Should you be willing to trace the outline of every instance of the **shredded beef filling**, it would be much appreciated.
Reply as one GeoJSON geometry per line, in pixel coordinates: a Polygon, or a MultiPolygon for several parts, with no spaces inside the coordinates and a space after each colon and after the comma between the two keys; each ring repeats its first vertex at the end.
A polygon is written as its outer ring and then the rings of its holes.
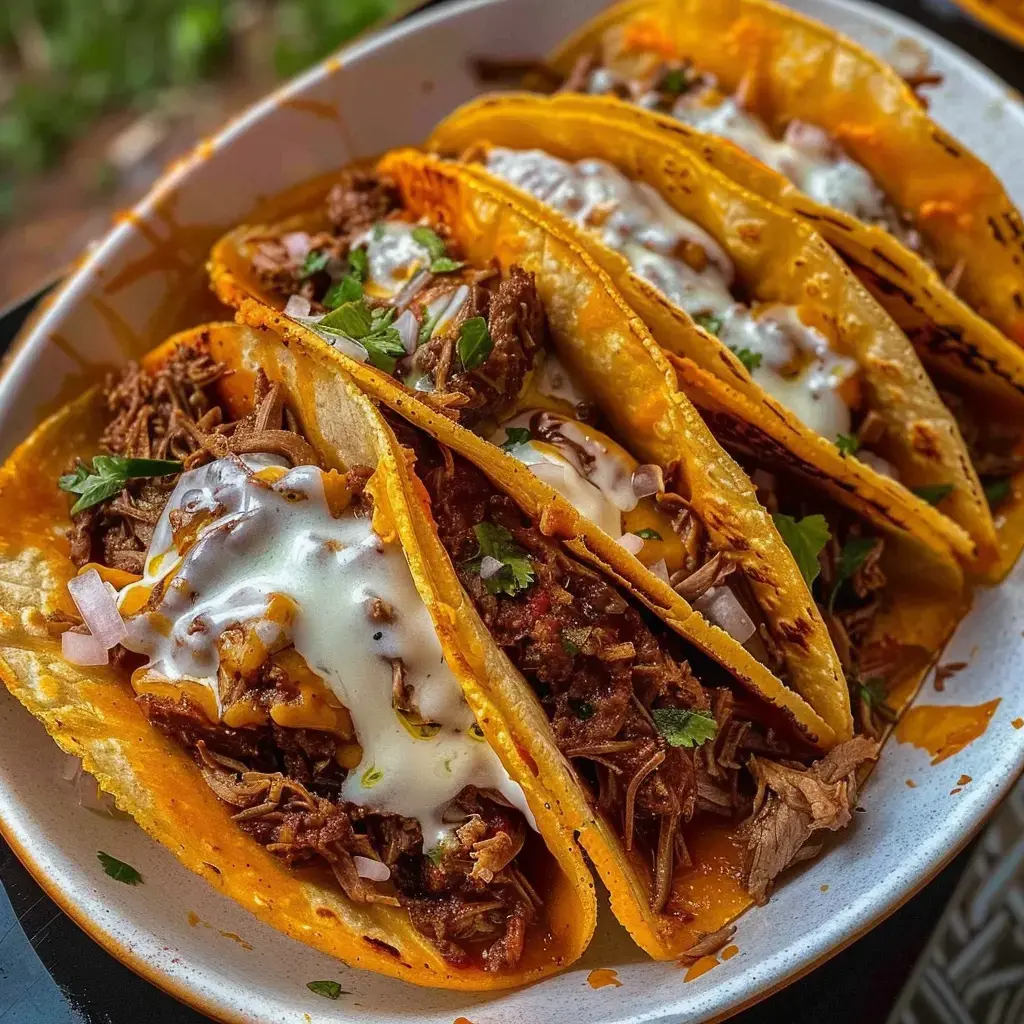
{"type": "MultiPolygon", "coordinates": [[[[528,834],[522,815],[497,794],[466,787],[446,812],[457,827],[441,848],[425,851],[418,821],[343,801],[339,794],[347,773],[336,758],[343,740],[331,733],[270,725],[235,728],[210,720],[199,704],[184,694],[177,700],[145,693],[135,699],[150,723],[189,750],[209,788],[234,810],[233,819],[257,841],[290,864],[326,864],[351,900],[406,908],[415,927],[433,941],[446,960],[458,967],[480,962],[489,972],[511,969],[521,957],[527,928],[542,917],[542,901],[521,870],[519,858],[528,834]],[[391,876],[385,884],[372,882],[358,874],[355,856],[387,864],[391,876]]],[[[200,351],[182,347],[160,371],[151,373],[133,365],[105,386],[112,419],[101,440],[105,453],[178,460],[188,469],[228,454],[269,452],[283,456],[295,466],[320,462],[282,401],[280,387],[257,373],[252,414],[229,423],[208,390],[225,370],[200,351]]],[[[77,566],[91,561],[140,573],[153,531],[178,478],[131,481],[125,491],[73,517],[72,554],[77,566]]],[[[299,697],[298,688],[276,658],[245,674],[220,667],[220,699],[226,710],[239,701],[264,709],[299,697]]],[[[370,515],[369,497],[362,492],[371,471],[357,466],[346,475],[356,514],[370,515]]],[[[118,647],[115,660],[128,669],[139,666],[140,657],[118,647]]],[[[402,681],[401,663],[397,661],[396,689],[402,681]]]]}
{"type": "Polygon", "coordinates": [[[754,809],[753,755],[789,758],[801,753],[763,722],[749,699],[732,691],[722,670],[696,652],[681,653],[682,641],[639,611],[603,578],[570,557],[475,467],[394,419],[400,440],[416,452],[418,474],[429,492],[439,536],[487,629],[532,686],[550,719],[557,744],[589,784],[597,806],[615,823],[627,849],[638,849],[648,858],[652,873],[651,909],[686,918],[687,908],[669,899],[674,868],[690,863],[681,827],[699,814],[737,823],[754,809]],[[481,574],[475,525],[489,523],[506,530],[530,560],[533,582],[515,594],[494,593],[481,574]],[[690,746],[673,746],[658,723],[659,713],[673,709],[712,716],[715,724],[713,738],[690,746]],[[722,685],[704,687],[691,667],[699,662],[702,679],[721,678],[722,685]]]}

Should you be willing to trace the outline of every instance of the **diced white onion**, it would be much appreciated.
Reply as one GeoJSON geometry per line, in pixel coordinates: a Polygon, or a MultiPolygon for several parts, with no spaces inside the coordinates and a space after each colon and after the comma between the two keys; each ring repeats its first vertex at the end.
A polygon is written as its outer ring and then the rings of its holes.
{"type": "Polygon", "coordinates": [[[503,564],[500,560],[486,554],[481,560],[479,574],[482,579],[486,580],[491,578],[501,571],[503,564]]]}
{"type": "Polygon", "coordinates": [[[641,551],[644,545],[644,540],[635,533],[625,533],[618,539],[618,543],[631,554],[636,555],[641,551]]]}
{"type": "Polygon", "coordinates": [[[109,663],[109,650],[94,635],[67,631],[62,634],[62,655],[64,659],[72,664],[82,666],[94,666],[105,665],[109,663]]]}
{"type": "Polygon", "coordinates": [[[668,584],[670,584],[669,576],[665,559],[661,559],[649,566],[649,570],[661,579],[668,584]]]}
{"type": "Polygon", "coordinates": [[[393,304],[397,311],[404,311],[411,303],[416,296],[429,282],[433,276],[429,270],[421,270],[413,276],[395,298],[393,304]]]}
{"type": "Polygon", "coordinates": [[[113,816],[118,814],[112,795],[101,791],[95,777],[84,770],[81,760],[73,755],[67,755],[61,773],[62,779],[76,789],[80,806],[90,810],[113,816]]]}
{"type": "Polygon", "coordinates": [[[347,336],[323,333],[321,336],[325,338],[332,346],[351,358],[359,362],[368,362],[368,352],[362,345],[347,336]]]}
{"type": "Polygon", "coordinates": [[[729,586],[724,585],[712,588],[694,602],[694,608],[708,620],[728,633],[740,644],[744,644],[756,631],[756,627],[729,586]]]}
{"type": "Polygon", "coordinates": [[[309,317],[311,309],[311,303],[309,299],[294,293],[289,298],[283,311],[285,316],[292,318],[309,317]]]}
{"type": "Polygon", "coordinates": [[[360,877],[379,882],[388,881],[391,873],[389,867],[382,862],[354,854],[353,861],[360,877]]]}
{"type": "Polygon", "coordinates": [[[114,600],[96,569],[92,569],[75,577],[68,582],[68,590],[86,625],[96,640],[106,648],[112,648],[122,641],[127,634],[127,629],[114,600]]]}
{"type": "Polygon", "coordinates": [[[406,309],[393,323],[401,339],[403,346],[408,354],[412,354],[416,351],[419,329],[419,322],[411,310],[406,309]]]}
{"type": "Polygon", "coordinates": [[[859,450],[856,454],[856,458],[870,467],[880,474],[895,480],[899,480],[899,473],[895,466],[871,451],[863,450],[859,450]]]}
{"type": "Polygon", "coordinates": [[[305,260],[310,248],[310,236],[307,232],[298,231],[285,234],[281,239],[290,259],[294,262],[300,263],[305,260]]]}
{"type": "Polygon", "coordinates": [[[632,476],[632,485],[633,491],[637,498],[642,498],[654,495],[665,489],[663,473],[659,466],[652,464],[645,464],[637,467],[632,476]]]}

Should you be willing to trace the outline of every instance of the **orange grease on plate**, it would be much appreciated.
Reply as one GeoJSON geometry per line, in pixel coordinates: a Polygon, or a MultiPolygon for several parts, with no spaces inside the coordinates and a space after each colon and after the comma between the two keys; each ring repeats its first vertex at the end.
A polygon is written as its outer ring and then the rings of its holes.
{"type": "Polygon", "coordinates": [[[454,1024],[474,1024],[469,1019],[461,1016],[455,1019],[454,1024]]]}
{"type": "Polygon", "coordinates": [[[965,786],[972,781],[972,777],[963,773],[959,778],[957,784],[959,786],[965,786]]]}
{"type": "Polygon", "coordinates": [[[221,930],[219,933],[222,937],[229,939],[239,944],[242,948],[250,951],[253,949],[252,945],[235,933],[221,930]]]}
{"type": "Polygon", "coordinates": [[[830,887],[829,884],[822,884],[820,887],[820,891],[823,893],[828,892],[830,887]]]}
{"type": "Polygon", "coordinates": [[[957,787],[951,790],[949,795],[956,795],[961,792],[962,792],[962,787],[957,787]]]}
{"type": "Polygon", "coordinates": [[[733,944],[724,948],[719,955],[722,962],[730,959],[739,953],[739,949],[737,945],[733,944]]]}
{"type": "Polygon", "coordinates": [[[931,765],[936,765],[959,752],[984,733],[993,714],[1001,701],[997,698],[979,706],[919,706],[909,709],[897,726],[895,732],[896,739],[902,743],[909,743],[928,752],[932,757],[931,765]]]}
{"type": "Polygon", "coordinates": [[[913,779],[908,779],[904,781],[908,788],[916,788],[916,784],[913,779]]]}
{"type": "Polygon", "coordinates": [[[623,983],[618,979],[617,972],[611,969],[602,968],[590,971],[586,980],[592,989],[598,989],[610,986],[621,987],[623,983]]]}
{"type": "Polygon", "coordinates": [[[193,911],[189,911],[187,917],[188,923],[191,927],[195,927],[202,922],[198,915],[193,911]]]}
{"type": "Polygon", "coordinates": [[[690,982],[702,976],[719,965],[718,959],[713,956],[703,956],[689,967],[684,977],[684,982],[690,982]]]}
{"type": "Polygon", "coordinates": [[[1018,730],[1024,727],[1024,718],[1019,717],[1011,721],[1013,728],[1018,730]]]}
{"type": "MultiPolygon", "coordinates": [[[[229,939],[235,942],[245,949],[251,951],[253,946],[236,933],[217,929],[218,933],[221,937],[229,939]]],[[[207,922],[202,920],[194,911],[189,911],[187,918],[189,925],[193,927],[200,925],[207,929],[214,930],[214,926],[207,922]]]]}
{"type": "Polygon", "coordinates": [[[336,106],[327,102],[308,99],[297,98],[284,101],[279,105],[283,108],[292,109],[311,114],[322,119],[336,121],[340,119],[340,113],[336,106]]]}

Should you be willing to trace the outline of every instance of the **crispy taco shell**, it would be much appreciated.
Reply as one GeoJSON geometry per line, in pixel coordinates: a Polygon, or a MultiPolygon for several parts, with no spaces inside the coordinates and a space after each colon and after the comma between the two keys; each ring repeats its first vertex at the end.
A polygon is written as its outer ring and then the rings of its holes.
{"type": "MultiPolygon", "coordinates": [[[[1017,343],[1024,342],[1024,279],[1019,264],[1024,245],[1022,217],[991,170],[929,117],[920,100],[892,67],[831,28],[770,0],[627,0],[605,11],[561,46],[551,60],[557,72],[568,75],[579,56],[597,51],[610,30],[630,52],[652,51],[665,58],[690,58],[698,68],[713,73],[729,93],[742,85],[751,105],[769,125],[782,127],[795,118],[825,129],[869,172],[900,210],[907,211],[947,272],[963,261],[964,270],[957,290],[970,307],[1017,343]]],[[[935,273],[886,232],[810,200],[782,178],[745,155],[716,147],[713,160],[725,159],[725,169],[754,190],[810,219],[832,245],[891,284],[933,302],[956,325],[964,319],[935,273]]]]}
{"type": "MultiPolygon", "coordinates": [[[[992,519],[955,422],[930,383],[907,340],[819,237],[795,218],[736,185],[684,147],[676,146],[637,120],[607,118],[598,109],[608,101],[565,96],[548,99],[527,95],[483,98],[464,107],[436,129],[430,145],[447,153],[458,153],[487,144],[519,150],[538,149],[563,160],[602,159],[630,178],[650,184],[674,209],[709,232],[734,261],[745,287],[756,299],[797,306],[806,317],[835,331],[840,351],[853,355],[869,385],[869,407],[887,423],[885,457],[898,468],[906,487],[955,482],[954,490],[943,506],[975,538],[983,554],[979,560],[964,532],[933,508],[863,462],[841,456],[833,443],[808,427],[760,387],[724,343],[695,324],[688,315],[632,270],[626,258],[559,216],[559,223],[605,270],[660,344],[674,356],[692,361],[707,375],[715,376],[763,410],[759,418],[765,430],[837,481],[837,487],[862,493],[871,504],[887,506],[902,527],[918,521],[931,542],[969,562],[992,560],[996,543],[992,519]]],[[[557,216],[545,204],[500,181],[475,162],[469,172],[533,210],[537,216],[557,216]]]]}
{"type": "Polygon", "coordinates": [[[4,565],[0,587],[0,673],[11,692],[40,720],[64,752],[75,755],[126,812],[189,868],[273,927],[347,963],[420,985],[465,990],[497,989],[523,984],[560,970],[580,957],[594,932],[596,909],[593,881],[559,809],[534,778],[535,766],[551,757],[536,733],[516,738],[488,690],[506,685],[488,678],[501,668],[486,650],[464,643],[459,626],[462,597],[439,587],[421,501],[393,435],[368,400],[329,365],[293,355],[265,333],[229,324],[214,324],[178,335],[147,358],[151,365],[161,363],[171,347],[184,344],[207,350],[234,371],[221,381],[224,406],[244,415],[256,367],[283,383],[290,406],[329,469],[358,464],[374,467],[375,523],[389,525],[398,536],[447,658],[485,735],[511,775],[521,784],[548,848],[536,851],[531,880],[544,901],[550,940],[529,942],[516,969],[498,974],[477,966],[453,967],[411,923],[403,908],[350,902],[330,875],[290,868],[239,828],[184,749],[147,723],[126,680],[110,668],[78,668],[60,658],[60,638],[46,616],[74,612],[65,584],[74,574],[66,540],[67,496],[56,488],[56,476],[77,456],[93,454],[106,418],[99,391],[90,392],[41,425],[0,470],[0,488],[8,513],[0,530],[0,557],[4,565]]]}
{"type": "MultiPolygon", "coordinates": [[[[827,745],[852,733],[848,694],[826,630],[788,549],[756,497],[746,476],[718,446],[688,400],[675,387],[674,372],[641,323],[623,303],[605,277],[579,247],[463,169],[413,151],[403,151],[384,158],[380,171],[397,184],[409,212],[445,228],[465,259],[480,267],[495,259],[503,270],[515,264],[534,275],[559,357],[585,385],[639,458],[663,466],[680,464],[690,500],[719,546],[739,560],[782,650],[795,693],[782,686],[718,628],[710,625],[671,589],[566,503],[561,511],[584,546],[663,613],[679,631],[718,660],[727,659],[731,672],[773,703],[785,702],[817,743],[827,745]]],[[[454,423],[390,377],[335,350],[331,355],[364,389],[500,479],[500,485],[540,507],[555,501],[555,493],[492,445],[454,423]]],[[[286,337],[307,339],[313,346],[328,347],[313,332],[279,313],[280,302],[264,292],[249,270],[247,241],[273,232],[271,228],[245,227],[220,240],[211,257],[212,283],[220,298],[237,308],[245,323],[269,325],[286,337]]],[[[288,229],[317,230],[321,212],[288,221],[288,229]]]]}

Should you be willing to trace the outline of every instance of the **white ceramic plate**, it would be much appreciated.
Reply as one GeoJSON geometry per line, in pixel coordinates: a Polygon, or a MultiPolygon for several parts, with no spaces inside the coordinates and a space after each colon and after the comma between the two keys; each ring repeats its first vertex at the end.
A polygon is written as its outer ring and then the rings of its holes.
{"type": "MultiPolygon", "coordinates": [[[[789,879],[766,908],[743,917],[737,936],[739,954],[690,984],[678,965],[647,962],[606,911],[586,957],[570,971],[531,988],[495,996],[475,997],[420,989],[347,968],[267,928],[185,869],[130,822],[107,819],[80,807],[74,789],[61,781],[62,757],[35,722],[4,692],[0,700],[0,822],[5,835],[49,893],[100,943],[157,984],[218,1019],[285,1022],[437,1022],[587,1022],[696,1021],[727,1014],[791,980],[867,930],[929,880],[973,834],[1024,766],[1024,732],[1011,725],[1024,711],[1024,571],[1022,565],[999,590],[982,593],[943,659],[970,662],[939,694],[928,685],[921,701],[971,705],[1002,698],[986,733],[959,754],[934,767],[922,750],[891,743],[862,798],[863,813],[832,851],[789,879]],[[138,867],[146,883],[132,889],[106,878],[95,856],[104,850],[138,867]],[[306,981],[336,979],[347,993],[334,1003],[306,990],[306,981]],[[589,970],[614,967],[622,986],[593,989],[587,983],[589,970]],[[973,780],[954,796],[961,775],[973,780]]],[[[350,49],[247,112],[174,168],[132,215],[123,217],[86,259],[18,346],[0,383],[0,453],[6,454],[49,410],[97,377],[97,365],[123,362],[210,310],[202,266],[208,247],[224,228],[246,217],[260,198],[358,157],[422,139],[434,122],[478,90],[465,65],[469,55],[540,55],[600,8],[604,0],[468,0],[423,15],[350,49]]],[[[950,45],[878,7],[835,0],[795,0],[794,6],[830,22],[885,56],[899,36],[914,36],[929,48],[946,84],[932,98],[935,116],[994,166],[1019,204],[1024,206],[1024,112],[1003,84],[950,45]]]]}

